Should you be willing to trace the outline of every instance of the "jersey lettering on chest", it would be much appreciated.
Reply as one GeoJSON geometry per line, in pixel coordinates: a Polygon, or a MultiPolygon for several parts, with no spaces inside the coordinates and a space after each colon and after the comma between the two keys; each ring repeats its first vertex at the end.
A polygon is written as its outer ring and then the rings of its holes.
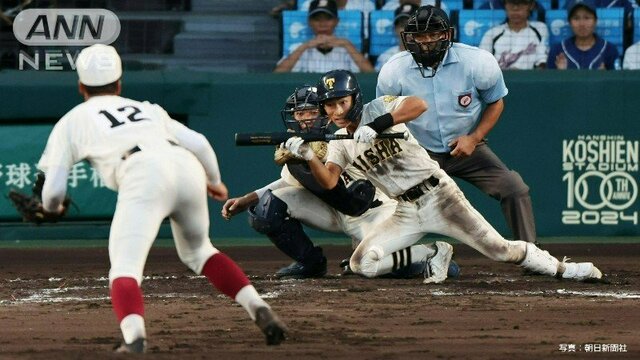
{"type": "Polygon", "coordinates": [[[352,163],[353,166],[360,170],[365,172],[371,169],[380,163],[397,154],[404,151],[396,139],[383,139],[385,140],[376,141],[369,149],[365,150],[362,154],[357,156],[352,163]]]}
{"type": "Polygon", "coordinates": [[[136,122],[150,119],[143,117],[140,109],[134,106],[125,106],[117,109],[118,113],[119,111],[118,118],[106,110],[99,111],[99,114],[102,114],[111,124],[110,128],[121,126],[127,123],[126,121],[121,121],[124,115],[129,122],[136,122]],[[129,110],[131,110],[128,115],[124,113],[129,110]]]}
{"type": "Polygon", "coordinates": [[[342,172],[341,176],[346,186],[347,185],[354,180],[353,179],[350,175],[345,172],[342,172]]]}

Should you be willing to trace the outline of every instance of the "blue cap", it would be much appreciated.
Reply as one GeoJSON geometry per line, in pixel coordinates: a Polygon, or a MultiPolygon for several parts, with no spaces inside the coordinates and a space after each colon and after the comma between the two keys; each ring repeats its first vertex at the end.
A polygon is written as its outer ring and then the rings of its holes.
{"type": "Polygon", "coordinates": [[[570,19],[578,8],[583,8],[593,14],[597,20],[596,4],[594,0],[568,0],[566,8],[568,11],[568,18],[570,19]]]}

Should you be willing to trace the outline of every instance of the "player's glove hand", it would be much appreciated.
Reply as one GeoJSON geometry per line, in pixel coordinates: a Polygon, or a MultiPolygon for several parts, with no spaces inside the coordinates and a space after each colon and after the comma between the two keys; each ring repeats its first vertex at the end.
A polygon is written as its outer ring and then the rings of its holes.
{"type": "Polygon", "coordinates": [[[299,137],[290,137],[285,143],[285,148],[289,150],[293,154],[298,157],[307,161],[311,160],[315,156],[313,151],[308,144],[304,143],[303,139],[299,137]]]}
{"type": "Polygon", "coordinates": [[[305,161],[295,156],[292,152],[285,148],[284,143],[281,143],[278,147],[277,145],[274,155],[274,161],[278,166],[283,166],[287,163],[292,162],[296,162],[301,163],[305,161]]]}
{"type": "Polygon", "coordinates": [[[376,138],[378,134],[374,129],[368,126],[360,126],[355,132],[353,137],[356,142],[361,143],[372,143],[376,138]]]}
{"type": "Polygon", "coordinates": [[[16,190],[11,189],[8,195],[9,199],[22,217],[23,221],[38,224],[45,222],[55,222],[65,215],[67,209],[71,202],[71,198],[66,197],[62,205],[63,207],[61,212],[57,213],[44,210],[42,203],[39,197],[35,195],[29,196],[16,190]]]}

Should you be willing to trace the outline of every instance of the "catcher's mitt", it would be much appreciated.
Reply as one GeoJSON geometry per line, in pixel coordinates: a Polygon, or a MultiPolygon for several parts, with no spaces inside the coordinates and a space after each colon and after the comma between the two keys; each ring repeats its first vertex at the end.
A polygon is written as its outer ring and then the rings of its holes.
{"type": "MultiPolygon", "coordinates": [[[[274,155],[274,159],[275,163],[281,166],[289,162],[305,162],[304,160],[297,157],[293,154],[287,149],[276,145],[276,149],[274,155]]],[[[323,141],[316,141],[307,143],[311,148],[319,159],[324,162],[327,154],[328,147],[328,143],[323,141]]]]}
{"type": "Polygon", "coordinates": [[[53,213],[44,210],[41,198],[41,194],[44,181],[44,174],[39,173],[33,188],[33,195],[29,196],[12,188],[7,195],[25,222],[30,222],[38,224],[45,222],[55,222],[65,215],[67,209],[72,202],[71,198],[66,197],[63,202],[63,211],[60,213],[53,213]]]}

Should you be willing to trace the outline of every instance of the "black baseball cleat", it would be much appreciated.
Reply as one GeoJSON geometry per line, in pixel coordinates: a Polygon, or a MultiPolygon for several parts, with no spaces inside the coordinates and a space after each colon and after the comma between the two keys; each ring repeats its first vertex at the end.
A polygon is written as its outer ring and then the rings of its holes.
{"type": "Polygon", "coordinates": [[[261,307],[256,310],[255,323],[261,330],[264,333],[267,345],[278,345],[286,339],[287,328],[274,312],[269,307],[261,307]]]}
{"type": "Polygon", "coordinates": [[[321,261],[318,263],[310,265],[303,264],[299,262],[295,262],[286,267],[282,268],[276,272],[275,276],[278,278],[290,278],[297,279],[314,278],[323,277],[327,272],[327,260],[324,256],[321,261]]]}
{"type": "Polygon", "coordinates": [[[139,354],[146,353],[147,343],[146,339],[142,338],[139,338],[128,344],[123,341],[120,345],[115,347],[114,352],[117,353],[126,353],[139,354]]]}

